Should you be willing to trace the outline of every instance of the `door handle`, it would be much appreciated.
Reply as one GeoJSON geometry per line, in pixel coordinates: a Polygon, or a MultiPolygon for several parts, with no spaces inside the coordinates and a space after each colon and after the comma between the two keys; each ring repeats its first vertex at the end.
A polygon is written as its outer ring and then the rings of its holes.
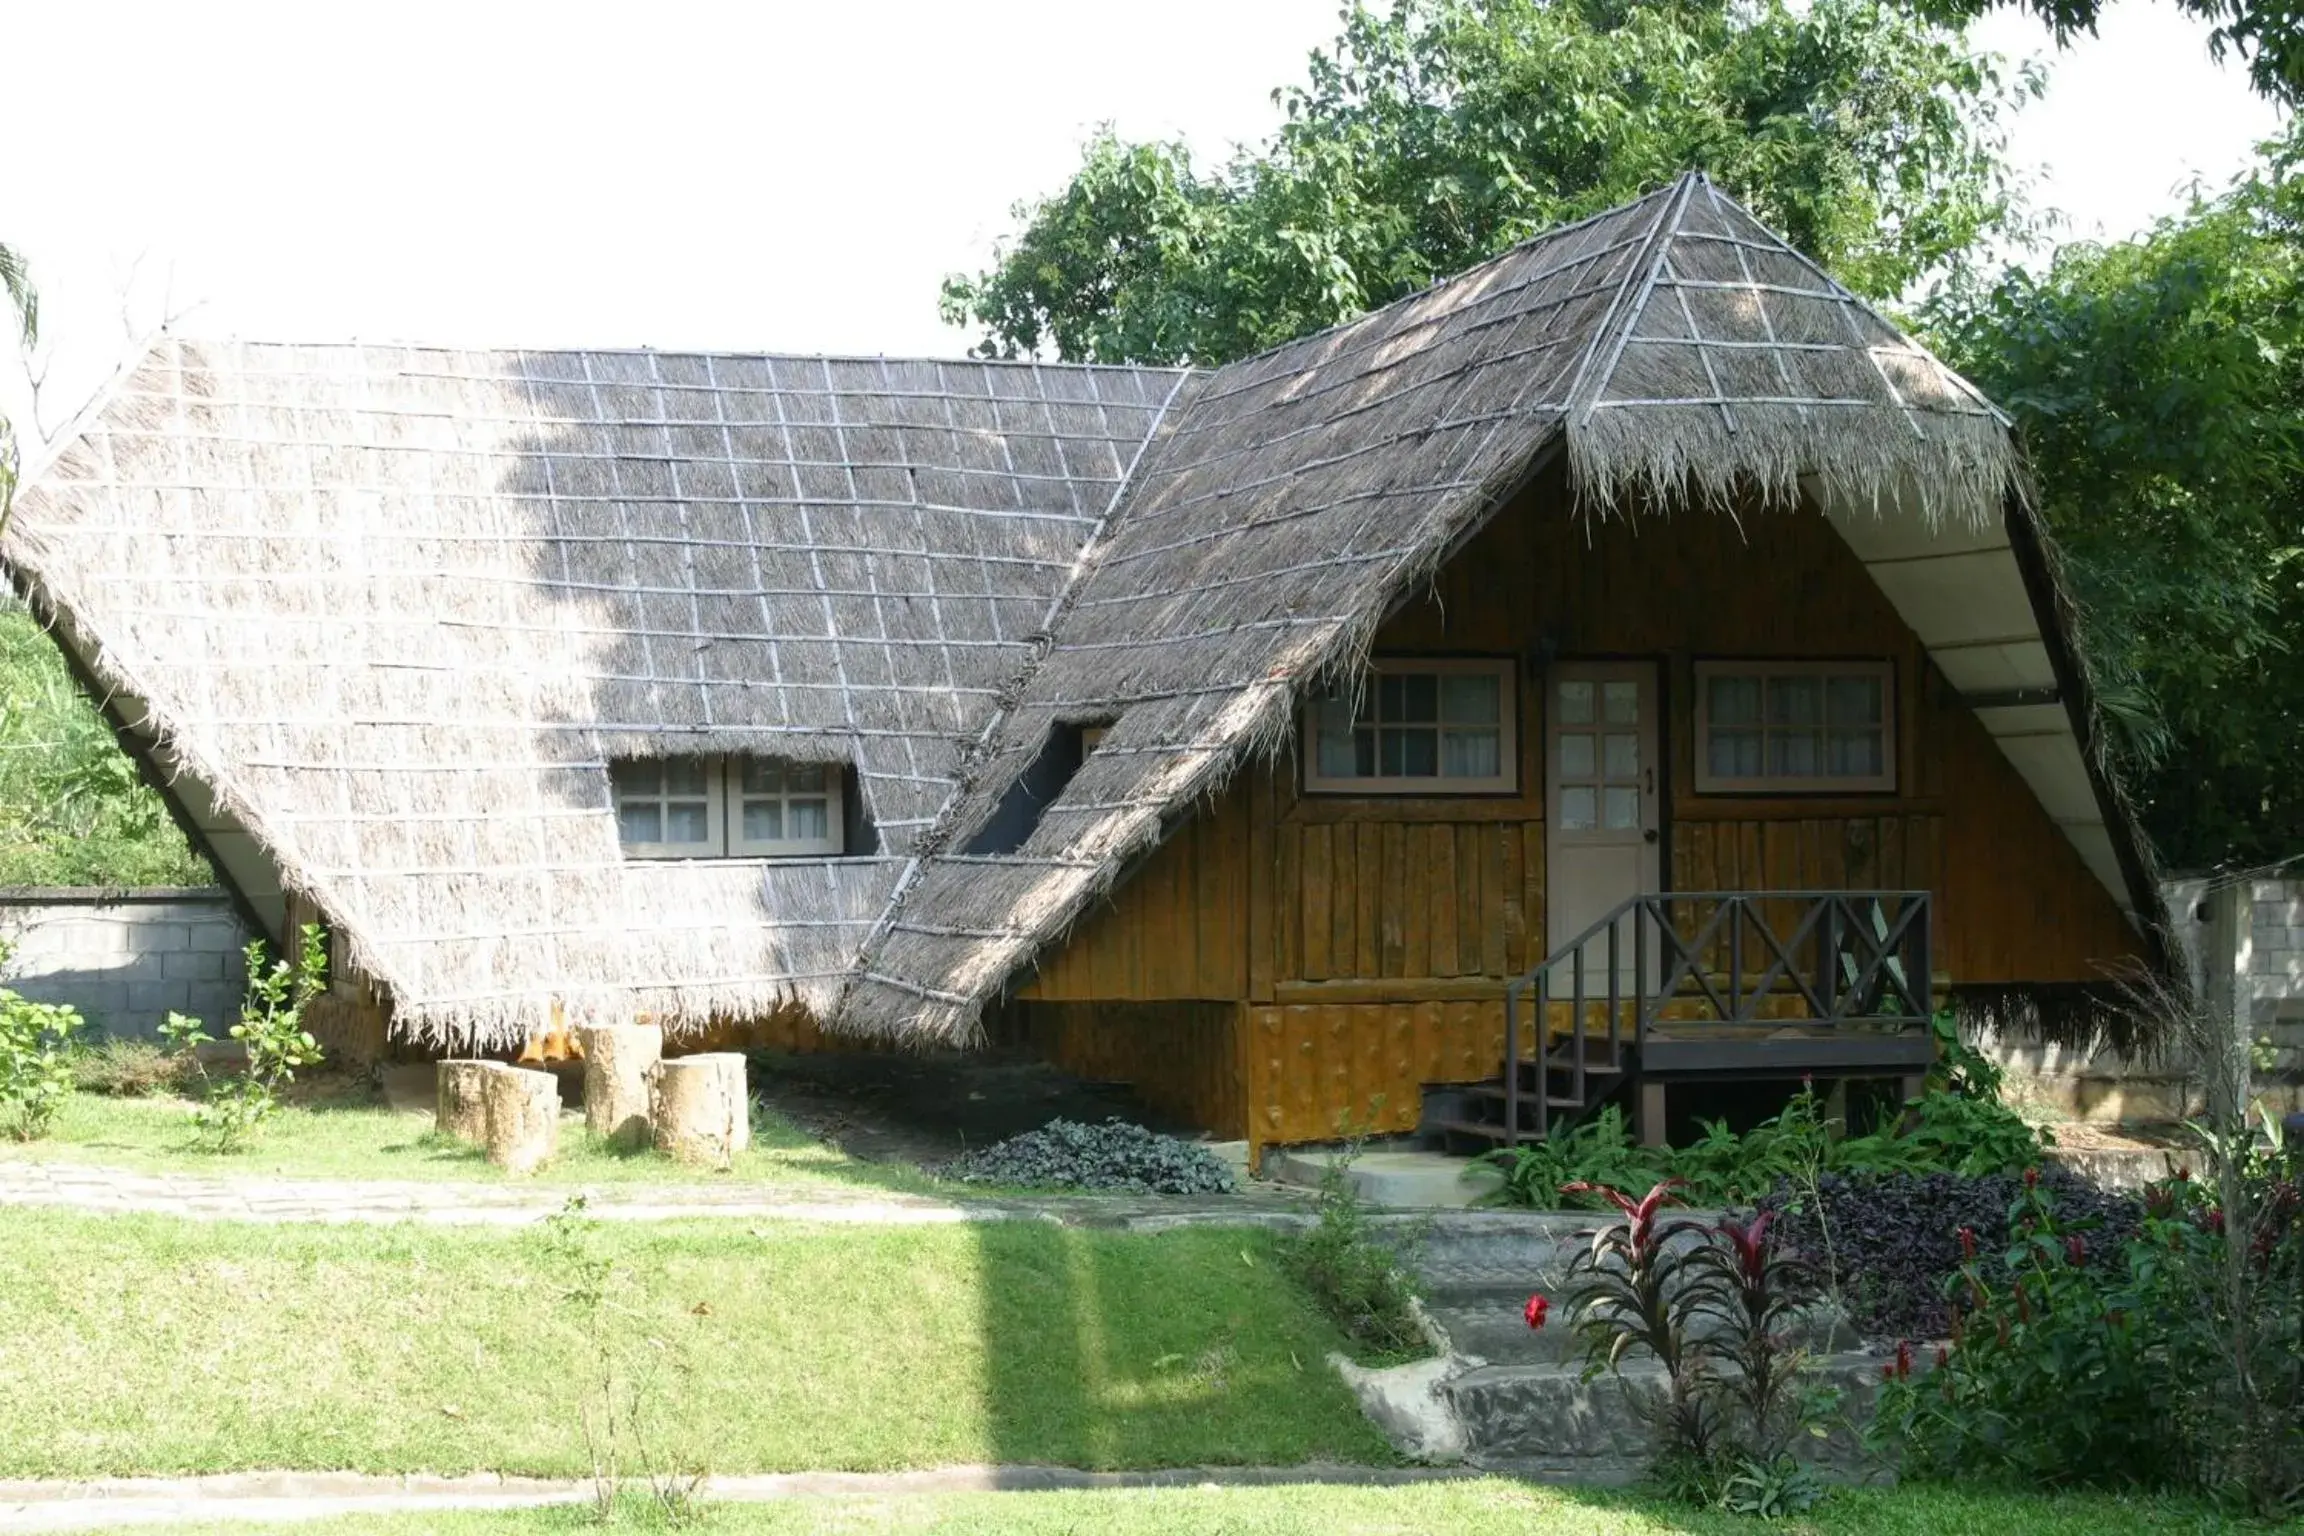
{"type": "Polygon", "coordinates": [[[1652,828],[1643,831],[1643,838],[1646,843],[1653,844],[1659,842],[1659,832],[1652,828]]]}
{"type": "Polygon", "coordinates": [[[1655,792],[1655,775],[1653,765],[1644,770],[1644,792],[1652,796],[1655,792]]]}

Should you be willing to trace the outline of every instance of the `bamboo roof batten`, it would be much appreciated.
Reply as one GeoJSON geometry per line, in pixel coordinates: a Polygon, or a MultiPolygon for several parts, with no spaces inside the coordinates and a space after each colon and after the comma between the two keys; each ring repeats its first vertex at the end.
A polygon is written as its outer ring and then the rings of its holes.
{"type": "Polygon", "coordinates": [[[477,353],[198,342],[163,336],[26,497],[4,553],[84,628],[102,685],[145,701],[162,741],[353,943],[353,959],[391,992],[399,1029],[434,1043],[504,1043],[548,1022],[555,1001],[572,1017],[625,1017],[641,1006],[681,1029],[771,1006],[827,1011],[904,864],[901,844],[930,826],[958,771],[954,740],[987,717],[1026,656],[1026,634],[1077,557],[1083,497],[1116,490],[1117,443],[1138,447],[1177,371],[654,353],[477,353]],[[614,757],[659,751],[747,752],[854,764],[863,811],[897,847],[808,869],[756,860],[701,864],[627,862],[618,848],[603,766],[614,757]]]}
{"type": "Polygon", "coordinates": [[[1860,503],[1972,518],[2020,483],[2007,425],[1978,394],[1694,174],[1359,318],[1214,371],[737,353],[492,352],[158,340],[22,496],[4,555],[89,645],[100,684],[145,703],[156,739],[350,939],[355,961],[391,993],[400,1029],[435,1044],[502,1044],[548,1021],[658,1014],[677,1030],[777,1007],[803,1007],[832,1029],[900,1041],[970,1041],[984,1005],[1241,766],[1284,747],[1306,688],[1354,679],[1382,618],[1556,457],[1588,507],[1789,494],[1807,476],[1860,503]],[[845,859],[655,863],[621,856],[605,769],[616,758],[667,753],[755,753],[844,765],[882,847],[845,859]],[[1012,854],[958,854],[1058,728],[1094,722],[1109,732],[1012,854]]]}

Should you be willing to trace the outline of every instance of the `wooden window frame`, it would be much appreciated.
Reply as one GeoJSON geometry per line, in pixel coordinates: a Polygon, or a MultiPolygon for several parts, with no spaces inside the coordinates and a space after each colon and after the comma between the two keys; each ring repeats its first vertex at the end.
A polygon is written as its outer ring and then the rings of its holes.
{"type": "Polygon", "coordinates": [[[802,762],[756,754],[731,755],[721,760],[727,852],[730,858],[838,857],[844,849],[843,775],[838,764],[802,762]],[[823,792],[801,791],[798,798],[813,800],[820,797],[826,801],[826,834],[820,838],[746,839],[742,834],[742,815],[746,802],[777,799],[788,827],[794,793],[789,786],[774,796],[744,790],[743,765],[746,760],[780,763],[787,770],[797,767],[821,768],[824,778],[823,792]]]}
{"type": "Polygon", "coordinates": [[[722,857],[725,849],[724,804],[719,785],[719,758],[701,755],[671,754],[618,759],[609,765],[610,808],[615,819],[619,847],[626,858],[654,860],[701,860],[722,857]],[[701,797],[706,807],[707,833],[702,843],[627,840],[623,831],[623,811],[627,803],[653,803],[662,811],[671,800],[696,800],[697,794],[689,791],[676,795],[662,788],[652,794],[628,794],[616,777],[619,764],[666,766],[685,757],[699,764],[702,773],[701,797]]]}
{"type": "Polygon", "coordinates": [[[1896,794],[1898,789],[1897,668],[1893,658],[1811,659],[1700,659],[1693,664],[1694,792],[1700,795],[1739,795],[1896,794]],[[1711,772],[1709,700],[1711,680],[1721,677],[1749,678],[1761,681],[1763,693],[1760,729],[1764,764],[1770,730],[1766,720],[1765,686],[1770,679],[1788,677],[1851,677],[1868,676],[1881,682],[1881,774],[1870,776],[1805,776],[1765,773],[1749,778],[1722,777],[1711,772]]]}
{"type": "Polygon", "coordinates": [[[1480,779],[1412,776],[1329,777],[1318,772],[1317,700],[1307,699],[1299,711],[1303,793],[1309,796],[1444,798],[1516,795],[1520,792],[1519,731],[1520,669],[1517,657],[1502,655],[1439,657],[1400,654],[1371,658],[1362,687],[1372,687],[1379,675],[1490,675],[1498,678],[1498,774],[1480,779]]]}
{"type": "MultiPolygon", "coordinates": [[[[742,790],[742,762],[759,754],[669,754],[661,757],[618,758],[609,764],[610,811],[616,822],[619,848],[626,860],[716,862],[765,859],[842,857],[845,851],[844,772],[840,764],[825,763],[828,836],[822,839],[743,840],[739,833],[742,801],[767,798],[742,790]],[[665,802],[672,798],[695,800],[695,794],[626,796],[615,776],[619,762],[668,762],[684,757],[701,763],[704,777],[703,797],[707,810],[707,837],[703,843],[633,842],[623,837],[621,812],[627,800],[665,802]]],[[[792,759],[768,758],[788,765],[815,766],[792,759]]]]}

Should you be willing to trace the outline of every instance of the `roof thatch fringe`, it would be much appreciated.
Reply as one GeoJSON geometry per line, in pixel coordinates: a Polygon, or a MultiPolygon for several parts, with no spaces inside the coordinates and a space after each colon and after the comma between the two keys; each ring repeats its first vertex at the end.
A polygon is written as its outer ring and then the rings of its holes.
{"type": "Polygon", "coordinates": [[[1715,408],[1662,406],[1645,412],[1603,412],[1567,426],[1568,463],[1578,505],[1592,516],[1635,506],[1724,508],[1754,497],[1767,506],[1800,505],[1804,489],[1821,493],[1831,504],[1889,515],[1914,509],[1932,524],[1947,519],[1976,528],[1997,524],[2007,491],[2021,480],[2021,465],[2006,428],[1984,414],[1931,416],[1925,438],[1916,436],[1903,409],[1884,407],[1838,412],[1830,422],[1792,408],[1737,407],[1733,431],[1715,408]]]}

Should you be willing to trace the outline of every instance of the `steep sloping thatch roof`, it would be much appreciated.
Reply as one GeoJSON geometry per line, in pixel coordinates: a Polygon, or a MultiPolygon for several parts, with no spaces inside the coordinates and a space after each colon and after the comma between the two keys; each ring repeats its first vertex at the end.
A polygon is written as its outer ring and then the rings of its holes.
{"type": "Polygon", "coordinates": [[[1182,374],[1166,370],[641,353],[461,353],[392,348],[219,345],[163,339],[20,500],[4,552],[16,575],[178,772],[265,847],[285,883],[331,913],[412,1032],[505,1037],[544,1023],[556,999],[574,1016],[645,1009],[679,1022],[830,1001],[903,866],[892,860],[665,864],[621,858],[603,770],[607,758],[656,751],[750,751],[855,763],[866,811],[895,848],[929,825],[954,788],[960,747],[981,731],[1182,374]]]}
{"type": "Polygon", "coordinates": [[[929,857],[907,880],[842,1007],[845,1025],[875,1032],[967,1035],[982,1004],[1199,797],[1218,787],[1250,753],[1281,741],[1306,682],[1358,665],[1383,614],[1555,453],[1591,505],[1754,492],[1789,501],[1807,478],[1843,501],[1917,507],[1923,517],[1995,525],[2020,470],[2007,422],[1970,388],[1696,174],[1628,205],[1549,234],[1443,284],[1346,325],[1222,369],[1193,387],[1157,435],[1065,606],[1051,654],[995,729],[986,761],[946,811],[942,847],[980,823],[1056,722],[1116,718],[1108,735],[1012,858],[929,857]]]}
{"type": "MultiPolygon", "coordinates": [[[[129,696],[170,763],[211,792],[343,927],[415,1031],[499,1038],[541,1024],[556,1001],[577,1017],[646,1009],[683,1023],[799,1000],[842,1031],[907,1040],[967,1040],[983,1007],[1203,796],[1285,735],[1304,687],[1357,668],[1381,619],[1544,465],[1563,461],[1588,510],[1749,494],[1824,501],[1839,522],[1967,529],[1959,554],[2005,565],[2026,514],[2009,425],[1974,391],[1695,175],[1351,323],[1213,372],[626,354],[457,354],[163,345],[24,501],[5,555],[104,684],[129,696]],[[603,762],[620,752],[752,750],[855,762],[886,853],[874,858],[669,866],[619,859],[603,762]],[[1110,732],[1012,855],[960,854],[1060,724],[1111,723],[1110,732]]],[[[2069,730],[2041,773],[2079,772],[2080,822],[2129,834],[2082,744],[2093,739],[2076,686],[2069,730]]],[[[2030,654],[2004,645],[1980,656],[2020,672],[2030,654]]]]}

